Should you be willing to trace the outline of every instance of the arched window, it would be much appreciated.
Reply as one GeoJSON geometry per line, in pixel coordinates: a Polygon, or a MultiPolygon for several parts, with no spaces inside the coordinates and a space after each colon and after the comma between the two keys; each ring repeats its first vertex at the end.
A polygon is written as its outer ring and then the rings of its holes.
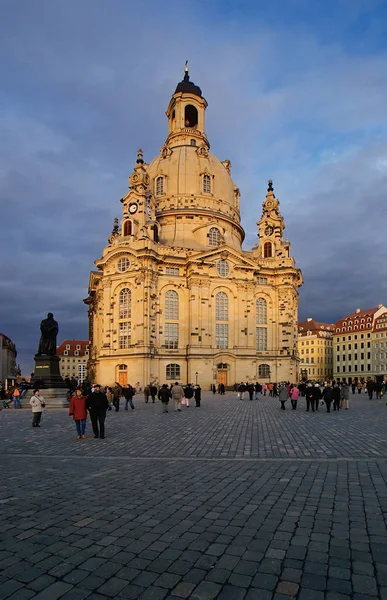
{"type": "Polygon", "coordinates": [[[222,292],[218,292],[216,296],[216,321],[228,321],[228,297],[226,293],[222,292]]]}
{"type": "Polygon", "coordinates": [[[264,378],[269,378],[270,376],[270,369],[269,365],[265,364],[261,364],[258,368],[258,373],[259,377],[264,378]]]}
{"type": "Polygon", "coordinates": [[[164,177],[160,176],[156,178],[156,195],[162,195],[164,192],[164,177]]]}
{"type": "Polygon", "coordinates": [[[228,297],[226,293],[222,292],[218,292],[216,296],[216,313],[215,317],[216,323],[216,347],[221,349],[224,348],[228,348],[228,297]]]}
{"type": "Polygon", "coordinates": [[[210,175],[206,174],[204,175],[203,176],[203,193],[211,193],[211,179],[210,175]]]}
{"type": "Polygon", "coordinates": [[[256,324],[259,325],[266,324],[267,322],[267,304],[265,299],[263,298],[258,298],[256,302],[256,324]]]}
{"type": "Polygon", "coordinates": [[[166,379],[169,380],[179,380],[180,376],[180,366],[181,365],[172,363],[173,364],[168,364],[166,367],[166,379]]]}
{"type": "Polygon", "coordinates": [[[131,292],[129,288],[125,288],[120,291],[119,298],[119,319],[131,318],[131,292]]]}
{"type": "Polygon", "coordinates": [[[164,335],[164,347],[171,349],[178,349],[179,337],[179,322],[168,322],[171,321],[178,321],[179,317],[179,297],[177,292],[173,290],[168,290],[165,295],[165,312],[164,335]]]}
{"type": "Polygon", "coordinates": [[[165,295],[165,319],[172,320],[179,320],[179,297],[177,292],[173,290],[168,290],[165,295]]]}
{"type": "Polygon", "coordinates": [[[129,348],[131,341],[131,292],[129,288],[125,288],[120,291],[119,296],[119,349],[129,348]]]}
{"type": "Polygon", "coordinates": [[[153,225],[152,227],[153,231],[153,238],[154,242],[158,243],[159,242],[158,229],[157,225],[153,225]]]}
{"type": "Polygon", "coordinates": [[[209,245],[214,246],[218,246],[220,243],[220,239],[221,235],[219,229],[215,227],[211,227],[208,234],[209,245]]]}
{"type": "Polygon", "coordinates": [[[132,235],[132,223],[130,220],[126,220],[124,223],[124,236],[128,236],[132,235]]]}
{"type": "Polygon", "coordinates": [[[267,304],[265,298],[258,298],[256,302],[256,351],[262,351],[267,350],[267,326],[266,328],[267,320],[267,304]]]}
{"type": "Polygon", "coordinates": [[[263,251],[264,258],[267,258],[272,257],[272,246],[271,242],[265,242],[263,250],[264,252],[263,251]]]}
{"type": "Polygon", "coordinates": [[[185,117],[184,123],[185,127],[196,128],[198,123],[198,112],[196,108],[192,105],[187,105],[185,108],[184,119],[185,117]]]}
{"type": "Polygon", "coordinates": [[[190,141],[190,145],[192,146],[196,146],[196,141],[195,139],[191,139],[190,141]]]}

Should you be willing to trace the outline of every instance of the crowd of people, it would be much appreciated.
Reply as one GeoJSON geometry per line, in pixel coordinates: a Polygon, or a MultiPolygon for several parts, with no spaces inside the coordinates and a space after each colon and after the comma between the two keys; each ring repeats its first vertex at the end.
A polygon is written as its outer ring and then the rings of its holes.
{"type": "Polygon", "coordinates": [[[319,410],[319,406],[325,406],[328,413],[333,405],[334,412],[343,409],[349,410],[349,405],[350,389],[352,389],[352,394],[364,392],[368,393],[369,399],[372,400],[374,392],[376,399],[381,399],[387,390],[387,381],[377,382],[371,380],[354,382],[350,384],[345,380],[339,381],[313,382],[302,382],[298,384],[291,384],[288,382],[261,384],[259,383],[243,382],[234,385],[234,389],[237,393],[237,398],[243,401],[247,393],[250,400],[259,400],[261,395],[279,398],[281,410],[286,410],[286,401],[291,400],[292,410],[296,410],[299,397],[305,397],[306,403],[306,411],[310,411],[314,412],[319,410]]]}

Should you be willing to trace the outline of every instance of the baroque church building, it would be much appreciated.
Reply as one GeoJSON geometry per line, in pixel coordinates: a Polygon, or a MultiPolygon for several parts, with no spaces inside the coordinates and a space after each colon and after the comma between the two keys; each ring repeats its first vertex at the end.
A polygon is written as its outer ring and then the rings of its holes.
{"type": "Polygon", "coordinates": [[[122,221],[117,219],[101,258],[95,261],[97,271],[91,271],[88,296],[90,349],[89,374],[92,380],[105,385],[115,382],[145,385],[152,382],[160,385],[165,382],[199,383],[206,390],[212,383],[230,385],[242,381],[297,381],[298,361],[298,288],[302,283],[302,275],[290,253],[290,243],[283,238],[284,222],[270,180],[259,223],[257,243],[251,251],[242,250],[244,232],[240,220],[240,191],[231,178],[230,160],[221,161],[210,153],[210,145],[205,133],[205,113],[207,105],[200,88],[191,81],[186,66],[184,79],[178,84],[167,109],[168,136],[157,157],[147,165],[140,150],[129,182],[129,190],[122,199],[122,221]]]}

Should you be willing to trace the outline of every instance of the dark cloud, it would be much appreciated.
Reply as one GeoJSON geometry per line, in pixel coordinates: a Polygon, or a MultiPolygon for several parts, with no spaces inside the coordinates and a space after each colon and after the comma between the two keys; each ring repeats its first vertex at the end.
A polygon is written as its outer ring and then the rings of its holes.
{"type": "Polygon", "coordinates": [[[305,285],[300,291],[300,316],[332,321],[357,307],[370,307],[386,301],[384,223],[386,215],[387,165],[387,115],[386,44],[380,24],[386,15],[379,0],[327,0],[323,12],[305,0],[274,1],[264,9],[256,2],[247,3],[244,10],[233,2],[191,2],[182,9],[177,0],[146,0],[135,8],[124,0],[107,3],[102,0],[33,2],[5,0],[0,27],[0,51],[3,58],[0,94],[0,191],[1,231],[0,328],[16,342],[23,367],[29,373],[39,337],[39,322],[50,309],[60,323],[60,339],[87,336],[86,307],[82,304],[94,260],[100,256],[115,217],[121,214],[119,199],[125,192],[138,146],[144,149],[146,161],[155,157],[167,134],[164,112],[188,56],[193,80],[201,86],[209,104],[206,130],[216,156],[231,159],[233,178],[242,191],[242,217],[246,232],[246,249],[256,242],[255,222],[259,219],[268,178],[273,178],[295,258],[304,273],[305,285]],[[274,15],[280,16],[272,28],[274,15]]]}

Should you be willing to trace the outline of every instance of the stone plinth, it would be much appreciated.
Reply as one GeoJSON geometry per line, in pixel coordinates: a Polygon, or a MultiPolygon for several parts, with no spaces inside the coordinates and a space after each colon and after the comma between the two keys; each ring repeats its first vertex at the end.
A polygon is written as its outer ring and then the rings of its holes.
{"type": "Polygon", "coordinates": [[[35,386],[45,388],[53,388],[58,389],[67,387],[66,386],[60,373],[59,367],[60,359],[58,356],[41,355],[34,355],[35,364],[34,375],[31,380],[32,385],[35,386]]]}

